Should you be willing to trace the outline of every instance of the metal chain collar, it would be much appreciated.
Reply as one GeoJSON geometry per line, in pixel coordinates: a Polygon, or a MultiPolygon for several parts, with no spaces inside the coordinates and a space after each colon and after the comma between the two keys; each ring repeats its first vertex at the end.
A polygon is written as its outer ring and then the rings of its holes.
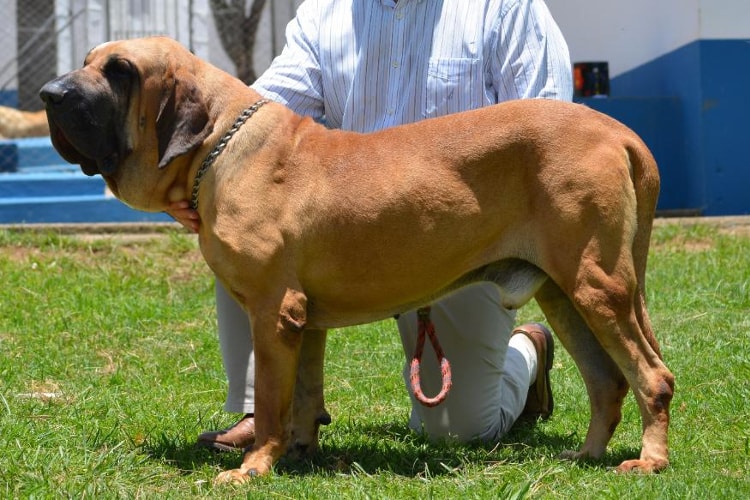
{"type": "Polygon", "coordinates": [[[198,195],[200,184],[206,173],[234,135],[240,128],[257,110],[269,101],[265,99],[261,99],[242,111],[229,130],[224,135],[215,146],[213,150],[207,155],[200,166],[195,178],[193,185],[190,206],[194,210],[198,210],[198,195]]]}

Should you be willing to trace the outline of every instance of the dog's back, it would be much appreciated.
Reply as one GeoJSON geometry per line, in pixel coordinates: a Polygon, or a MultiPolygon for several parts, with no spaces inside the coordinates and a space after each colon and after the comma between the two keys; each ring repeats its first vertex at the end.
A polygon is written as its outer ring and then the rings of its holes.
{"type": "Polygon", "coordinates": [[[43,136],[49,135],[49,129],[46,114],[44,110],[31,112],[27,111],[22,111],[12,108],[4,106],[0,106],[0,138],[17,138],[43,136]]]}

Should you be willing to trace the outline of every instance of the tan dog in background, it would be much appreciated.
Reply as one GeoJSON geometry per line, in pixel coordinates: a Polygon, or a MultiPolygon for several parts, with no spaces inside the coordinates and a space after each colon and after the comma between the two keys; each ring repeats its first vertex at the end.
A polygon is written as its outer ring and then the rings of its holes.
{"type": "MultiPolygon", "coordinates": [[[[659,189],[657,166],[644,143],[625,126],[584,106],[547,100],[513,102],[367,134],[330,130],[273,102],[260,106],[217,156],[197,188],[201,250],[211,269],[251,316],[256,358],[256,439],[239,468],[220,474],[219,481],[241,481],[266,472],[288,448],[311,451],[317,446],[319,420],[325,413],[323,397],[323,358],[326,329],[381,319],[424,304],[470,282],[489,279],[502,288],[505,307],[518,308],[534,297],[583,376],[591,401],[591,421],[581,450],[563,453],[567,458],[601,458],[621,416],[622,401],[631,386],[641,411],[643,429],[641,457],[621,463],[619,470],[659,471],[668,465],[667,435],[674,378],[662,361],[645,306],[645,274],[651,228],[659,189]]],[[[255,91],[164,37],[102,44],[88,54],[83,68],[51,81],[43,89],[54,145],[67,161],[79,163],[86,174],[101,174],[116,197],[138,209],[163,212],[172,202],[189,198],[202,163],[244,109],[262,99],[255,91]]]]}
{"type": "Polygon", "coordinates": [[[45,110],[35,111],[23,111],[13,108],[4,106],[0,106],[0,139],[22,138],[27,137],[45,136],[49,135],[49,129],[45,110]]]}

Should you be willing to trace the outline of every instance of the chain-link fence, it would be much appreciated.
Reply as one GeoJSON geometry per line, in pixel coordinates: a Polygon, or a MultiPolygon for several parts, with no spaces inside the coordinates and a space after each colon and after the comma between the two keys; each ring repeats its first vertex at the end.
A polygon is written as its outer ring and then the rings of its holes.
{"type": "MultiPolygon", "coordinates": [[[[31,184],[38,178],[27,176],[32,173],[77,172],[77,167],[65,164],[51,146],[42,105],[38,92],[42,85],[54,77],[79,67],[90,49],[104,41],[156,35],[166,35],[178,40],[197,55],[248,82],[266,67],[283,46],[285,24],[292,18],[300,0],[0,0],[0,38],[3,42],[3,49],[0,53],[0,209],[9,202],[8,197],[31,192],[38,194],[39,188],[31,184]]],[[[55,192],[59,191],[53,182],[47,182],[55,192]]]]}
{"type": "Polygon", "coordinates": [[[44,140],[17,140],[23,138],[48,135],[38,91],[42,85],[57,75],[71,70],[79,65],[91,47],[108,39],[117,39],[162,34],[171,36],[190,46],[191,42],[191,10],[181,10],[193,4],[190,0],[0,0],[0,11],[9,14],[0,19],[0,39],[7,41],[6,48],[0,55],[0,117],[0,136],[5,139],[0,146],[0,172],[37,171],[50,168],[49,162],[61,163],[44,140]]]}

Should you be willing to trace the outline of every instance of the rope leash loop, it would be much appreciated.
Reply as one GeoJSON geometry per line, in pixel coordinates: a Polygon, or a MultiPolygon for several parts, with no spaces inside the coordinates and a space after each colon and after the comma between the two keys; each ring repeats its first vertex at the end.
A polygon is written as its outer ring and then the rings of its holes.
{"type": "Polygon", "coordinates": [[[417,343],[410,367],[410,384],[415,397],[421,404],[427,407],[434,407],[442,403],[446,398],[452,385],[452,378],[450,365],[438,341],[435,331],[434,325],[430,318],[430,306],[421,308],[417,310],[418,319],[418,330],[417,343]],[[425,342],[425,336],[429,337],[430,341],[440,365],[442,380],[442,387],[439,393],[435,396],[431,398],[426,397],[421,389],[420,370],[421,361],[425,342]]]}

